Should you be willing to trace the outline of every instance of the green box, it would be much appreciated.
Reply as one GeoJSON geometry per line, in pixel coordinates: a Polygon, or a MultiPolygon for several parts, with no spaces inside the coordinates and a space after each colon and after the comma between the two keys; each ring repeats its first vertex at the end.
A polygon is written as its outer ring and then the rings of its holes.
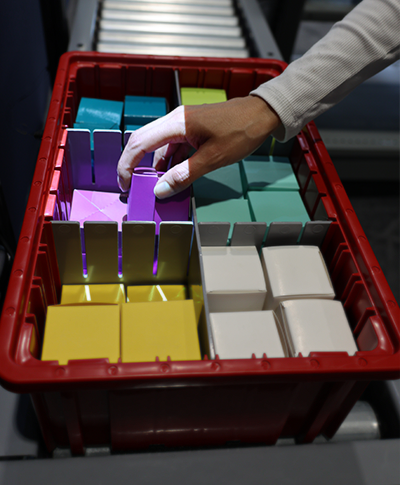
{"type": "Polygon", "coordinates": [[[239,163],[235,163],[226,167],[222,167],[199,178],[193,184],[193,190],[196,200],[218,201],[243,198],[243,191],[239,163]]]}
{"type": "Polygon", "coordinates": [[[220,201],[209,204],[196,207],[197,217],[198,222],[229,222],[231,225],[229,234],[229,238],[231,237],[233,230],[233,224],[236,222],[251,222],[253,221],[250,210],[248,201],[245,199],[232,199],[230,200],[220,201]]]}
{"type": "Polygon", "coordinates": [[[299,185],[290,162],[288,158],[282,157],[271,157],[251,156],[242,161],[243,171],[243,184],[246,192],[249,191],[299,191],[299,185]]]}
{"type": "Polygon", "coordinates": [[[253,217],[258,222],[266,222],[268,225],[272,222],[300,222],[304,223],[310,220],[306,209],[299,193],[295,191],[254,191],[247,194],[253,217]]]}
{"type": "Polygon", "coordinates": [[[181,101],[182,105],[193,105],[210,104],[223,102],[227,101],[227,96],[225,90],[221,89],[197,88],[186,88],[182,87],[180,90],[181,96],[181,101]]]}

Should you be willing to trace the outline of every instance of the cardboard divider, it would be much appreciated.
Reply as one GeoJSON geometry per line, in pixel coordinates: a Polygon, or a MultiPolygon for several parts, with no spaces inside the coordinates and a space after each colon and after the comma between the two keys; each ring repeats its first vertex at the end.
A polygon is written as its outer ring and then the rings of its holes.
{"type": "Polygon", "coordinates": [[[119,252],[117,222],[84,222],[84,235],[86,248],[87,276],[83,273],[81,234],[78,222],[53,221],[52,224],[61,284],[122,283],[127,285],[144,284],[173,284],[186,282],[193,231],[193,222],[161,222],[158,241],[157,266],[157,273],[153,275],[155,247],[155,222],[122,222],[122,275],[118,271],[118,256],[119,252]]]}

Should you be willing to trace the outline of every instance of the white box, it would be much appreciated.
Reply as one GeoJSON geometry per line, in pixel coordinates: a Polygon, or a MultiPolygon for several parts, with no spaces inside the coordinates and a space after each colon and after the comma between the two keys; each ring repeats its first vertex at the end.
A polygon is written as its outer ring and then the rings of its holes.
{"type": "Polygon", "coordinates": [[[273,311],[253,311],[247,312],[211,313],[210,318],[211,328],[215,351],[218,355],[220,359],[247,359],[252,358],[252,353],[258,358],[262,358],[264,353],[270,358],[279,357],[288,357],[288,351],[283,332],[280,327],[280,323],[273,311]]]}
{"type": "Polygon", "coordinates": [[[313,298],[334,299],[335,294],[331,280],[322,255],[317,246],[277,246],[275,247],[267,247],[262,249],[262,261],[267,287],[267,296],[265,309],[271,310],[275,310],[282,301],[296,299],[313,298]]]}
{"type": "Polygon", "coordinates": [[[205,285],[210,312],[252,311],[263,310],[266,294],[266,285],[260,259],[256,247],[252,246],[224,247],[202,247],[202,256],[204,272],[205,285]]]}
{"type": "Polygon", "coordinates": [[[288,344],[289,352],[292,357],[297,357],[300,352],[304,358],[312,352],[346,352],[350,355],[354,355],[358,350],[341,302],[337,301],[318,299],[306,299],[304,300],[293,300],[282,302],[277,310],[277,316],[281,323],[288,344]]]}

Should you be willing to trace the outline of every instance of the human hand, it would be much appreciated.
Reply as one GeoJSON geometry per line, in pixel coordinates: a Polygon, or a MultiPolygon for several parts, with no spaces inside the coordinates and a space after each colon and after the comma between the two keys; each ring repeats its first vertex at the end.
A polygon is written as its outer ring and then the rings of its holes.
{"type": "Polygon", "coordinates": [[[165,171],[172,156],[171,167],[159,180],[154,190],[155,195],[161,199],[166,198],[185,189],[199,177],[218,168],[237,162],[255,151],[280,124],[280,118],[264,100],[256,96],[249,96],[241,98],[235,98],[222,103],[194,106],[180,106],[165,116],[133,132],[120,158],[117,169],[119,186],[124,192],[129,189],[132,172],[146,153],[155,151],[153,166],[160,171],[165,171]],[[190,149],[194,147],[197,151],[188,159],[190,149]]]}

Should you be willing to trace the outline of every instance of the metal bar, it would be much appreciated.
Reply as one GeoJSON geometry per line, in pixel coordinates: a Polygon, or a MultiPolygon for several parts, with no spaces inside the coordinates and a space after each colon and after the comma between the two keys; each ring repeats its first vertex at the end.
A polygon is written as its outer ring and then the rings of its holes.
{"type": "Polygon", "coordinates": [[[130,44],[98,43],[97,48],[97,52],[136,54],[155,55],[191,56],[198,57],[220,57],[245,58],[249,56],[247,50],[235,50],[231,49],[227,50],[203,48],[190,48],[170,46],[165,47],[159,46],[149,46],[143,45],[137,46],[130,44]]]}
{"type": "MultiPolygon", "coordinates": [[[[219,6],[232,6],[232,0],[174,0],[171,3],[171,0],[157,0],[156,3],[161,4],[168,4],[172,3],[182,5],[198,5],[219,6]]],[[[123,0],[126,4],[133,3],[142,3],[146,4],[149,3],[149,0],[123,0]]],[[[111,3],[115,3],[114,2],[118,3],[122,0],[107,0],[111,3]]]]}
{"type": "Polygon", "coordinates": [[[282,56],[269,27],[262,11],[257,1],[258,0],[237,0],[237,3],[239,10],[244,18],[258,54],[258,57],[265,58],[271,58],[283,60],[282,56]]]}
{"type": "Polygon", "coordinates": [[[212,5],[205,6],[192,4],[175,4],[172,2],[168,4],[164,4],[156,2],[151,2],[145,3],[134,1],[129,2],[104,0],[103,5],[103,9],[112,10],[119,10],[135,12],[169,13],[188,14],[210,15],[227,16],[233,16],[234,12],[233,8],[229,6],[223,7],[212,5]]]}
{"type": "Polygon", "coordinates": [[[98,10],[98,0],[86,0],[84,1],[79,1],[76,7],[68,48],[68,51],[79,50],[84,51],[93,50],[93,42],[98,10]]]}
{"type": "Polygon", "coordinates": [[[135,33],[120,31],[108,31],[100,30],[98,36],[98,43],[115,43],[124,44],[172,46],[199,47],[213,47],[218,46],[219,49],[224,48],[231,50],[238,49],[246,49],[246,44],[244,38],[220,37],[211,37],[201,36],[199,37],[187,35],[151,34],[135,33]]]}
{"type": "MultiPolygon", "coordinates": [[[[148,22],[128,22],[120,20],[108,20],[102,19],[99,23],[100,30],[114,30],[131,32],[154,33],[158,34],[163,33],[176,34],[177,29],[177,25],[175,24],[148,22]]],[[[225,37],[241,37],[241,31],[240,27],[228,26],[190,25],[183,24],[179,26],[179,34],[225,37]]]]}
{"type": "Polygon", "coordinates": [[[103,9],[101,15],[102,19],[109,20],[119,20],[140,22],[161,23],[171,24],[198,25],[238,26],[238,19],[235,17],[224,16],[188,15],[162,13],[160,14],[124,11],[105,9],[103,9]]]}

